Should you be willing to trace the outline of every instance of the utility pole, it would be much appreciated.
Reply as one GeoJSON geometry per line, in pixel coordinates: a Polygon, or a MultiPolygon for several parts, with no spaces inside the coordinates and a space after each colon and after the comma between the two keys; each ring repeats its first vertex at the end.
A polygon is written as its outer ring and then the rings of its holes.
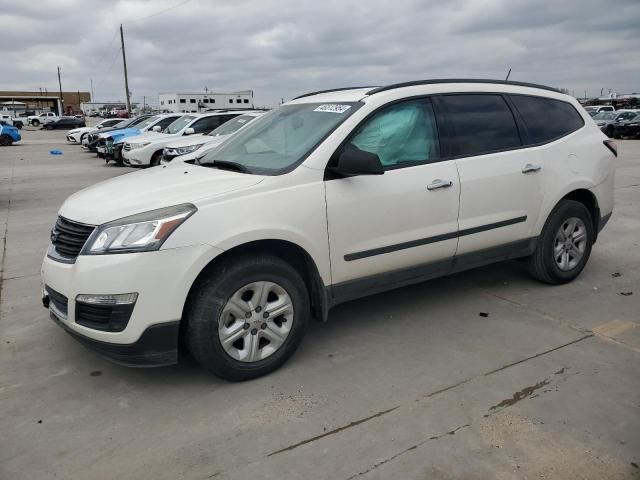
{"type": "Polygon", "coordinates": [[[61,73],[60,68],[58,65],[57,69],[59,84],[59,93],[60,97],[61,107],[63,110],[62,112],[59,112],[59,115],[62,116],[64,115],[64,107],[63,102],[64,102],[62,93],[61,80],[61,73]]]}
{"type": "Polygon", "coordinates": [[[143,114],[146,113],[146,96],[143,96],[143,114]]]}
{"type": "Polygon", "coordinates": [[[126,100],[127,112],[130,116],[131,112],[130,93],[128,83],[128,77],[126,59],[124,40],[123,31],[123,27],[121,23],[120,27],[120,31],[122,54],[123,59],[124,75],[126,95],[126,100]]]}
{"type": "Polygon", "coordinates": [[[94,102],[95,102],[95,98],[93,86],[93,81],[92,79],[90,80],[91,86],[91,101],[94,102]]]}

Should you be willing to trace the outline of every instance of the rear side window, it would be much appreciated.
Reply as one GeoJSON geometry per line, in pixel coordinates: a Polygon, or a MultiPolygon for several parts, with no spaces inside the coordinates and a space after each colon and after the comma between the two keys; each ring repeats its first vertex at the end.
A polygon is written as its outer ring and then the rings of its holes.
{"type": "Polygon", "coordinates": [[[449,124],[452,126],[455,137],[454,150],[456,156],[472,156],[520,147],[521,143],[519,132],[511,110],[501,95],[491,94],[461,94],[442,96],[441,100],[446,110],[449,124]]]}
{"type": "Polygon", "coordinates": [[[512,95],[510,97],[524,121],[528,134],[528,144],[537,144],[549,142],[574,132],[584,125],[583,119],[573,106],[566,102],[553,99],[520,95],[512,95]]]}

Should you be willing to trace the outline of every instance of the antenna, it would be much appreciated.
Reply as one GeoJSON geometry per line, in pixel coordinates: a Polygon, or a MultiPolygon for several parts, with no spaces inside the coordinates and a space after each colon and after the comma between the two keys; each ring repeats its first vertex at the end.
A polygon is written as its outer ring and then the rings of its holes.
{"type": "Polygon", "coordinates": [[[510,67],[507,74],[507,75],[505,79],[506,82],[508,80],[512,69],[510,67]]]}

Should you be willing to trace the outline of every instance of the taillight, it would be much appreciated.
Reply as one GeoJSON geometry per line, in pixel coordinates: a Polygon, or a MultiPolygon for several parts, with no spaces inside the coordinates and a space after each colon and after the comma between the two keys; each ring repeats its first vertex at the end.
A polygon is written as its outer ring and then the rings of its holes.
{"type": "Polygon", "coordinates": [[[617,147],[615,141],[610,139],[607,139],[603,141],[603,143],[614,155],[616,157],[618,156],[617,147]]]}

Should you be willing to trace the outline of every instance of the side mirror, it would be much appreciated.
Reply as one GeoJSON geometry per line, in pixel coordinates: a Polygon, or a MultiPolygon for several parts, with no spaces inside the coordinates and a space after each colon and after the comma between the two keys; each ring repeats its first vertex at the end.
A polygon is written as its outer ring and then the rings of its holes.
{"type": "Polygon", "coordinates": [[[190,128],[186,128],[184,132],[184,135],[191,135],[195,133],[195,130],[193,128],[189,127],[190,128]]]}
{"type": "Polygon", "coordinates": [[[157,125],[152,128],[153,133],[154,132],[160,132],[162,130],[161,127],[162,126],[157,125]]]}
{"type": "Polygon", "coordinates": [[[98,129],[102,129],[103,127],[103,125],[97,125],[96,128],[98,129]]]}
{"type": "Polygon", "coordinates": [[[350,144],[340,154],[336,166],[329,169],[334,173],[340,176],[344,177],[362,175],[380,175],[384,174],[384,169],[377,154],[361,150],[350,144]]]}

